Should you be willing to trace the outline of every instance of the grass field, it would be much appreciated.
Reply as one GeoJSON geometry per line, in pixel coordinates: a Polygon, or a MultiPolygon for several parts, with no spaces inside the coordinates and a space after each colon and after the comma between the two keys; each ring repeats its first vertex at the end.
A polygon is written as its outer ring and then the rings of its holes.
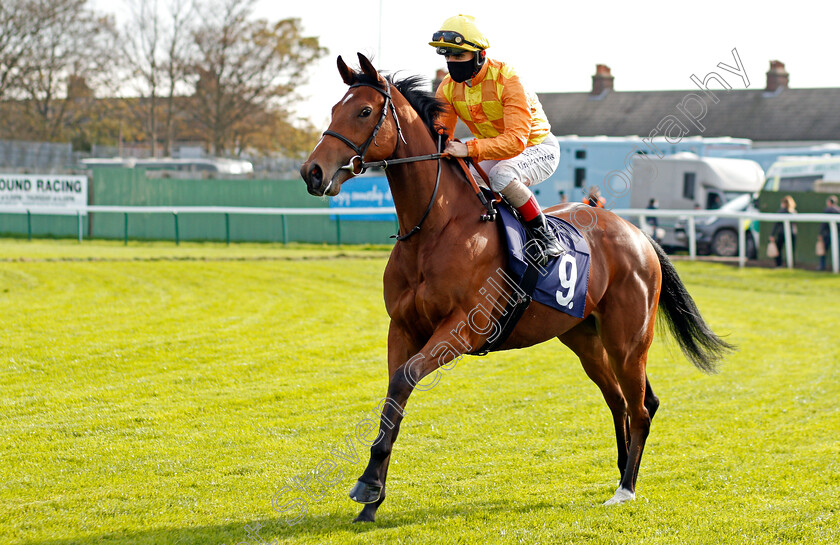
{"type": "Polygon", "coordinates": [[[388,496],[374,524],[351,525],[359,506],[345,496],[366,463],[366,450],[355,443],[356,461],[345,439],[386,394],[385,315],[381,294],[385,248],[192,245],[0,240],[0,477],[0,543],[257,544],[246,525],[268,543],[644,543],[840,543],[840,276],[802,271],[739,269],[725,265],[679,262],[677,268],[710,325],[740,347],[715,376],[702,375],[681,356],[674,342],[659,335],[647,367],[661,406],[652,427],[633,503],[604,508],[617,483],[612,425],[606,405],[571,353],[557,341],[527,350],[465,358],[431,390],[412,395],[390,468],[388,496]],[[310,497],[296,505],[302,519],[292,527],[272,509],[272,499],[291,479],[302,483],[326,460],[338,460],[329,487],[309,478],[310,497]]]}

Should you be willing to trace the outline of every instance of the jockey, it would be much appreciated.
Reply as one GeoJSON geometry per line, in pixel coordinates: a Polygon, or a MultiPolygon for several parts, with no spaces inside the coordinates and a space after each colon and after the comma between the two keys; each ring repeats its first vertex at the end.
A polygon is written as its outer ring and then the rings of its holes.
{"type": "Polygon", "coordinates": [[[459,117],[476,138],[465,143],[449,140],[444,151],[455,157],[470,157],[488,173],[490,188],[502,194],[519,212],[538,243],[540,254],[538,260],[542,265],[551,257],[561,255],[564,250],[549,227],[535,197],[529,188],[547,179],[557,169],[560,153],[559,144],[551,133],[549,123],[536,94],[525,89],[514,69],[509,64],[486,57],[489,42],[471,16],[457,15],[446,20],[428,43],[446,58],[449,71],[437,90],[437,96],[447,107],[438,120],[448,135],[453,135],[459,117]]]}

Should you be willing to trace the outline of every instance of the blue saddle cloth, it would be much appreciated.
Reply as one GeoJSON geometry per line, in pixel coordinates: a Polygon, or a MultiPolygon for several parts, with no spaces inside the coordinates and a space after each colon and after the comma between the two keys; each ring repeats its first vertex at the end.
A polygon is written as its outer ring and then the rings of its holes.
{"type": "MultiPolygon", "coordinates": [[[[590,253],[588,243],[574,226],[564,220],[550,216],[546,216],[549,225],[566,251],[566,254],[553,258],[543,267],[536,265],[538,272],[538,280],[532,298],[536,301],[578,318],[583,318],[589,279],[590,253]]],[[[526,229],[506,205],[499,205],[498,212],[506,236],[508,251],[508,268],[514,278],[518,281],[522,278],[529,264],[534,261],[526,255],[528,239],[526,229]]]]}

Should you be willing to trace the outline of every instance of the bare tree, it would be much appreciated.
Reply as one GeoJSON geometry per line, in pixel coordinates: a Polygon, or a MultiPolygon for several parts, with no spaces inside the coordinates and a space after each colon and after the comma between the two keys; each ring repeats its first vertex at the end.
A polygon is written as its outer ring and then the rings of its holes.
{"type": "Polygon", "coordinates": [[[164,155],[170,156],[174,137],[174,123],[176,99],[176,92],[180,84],[186,84],[185,80],[188,61],[188,55],[191,24],[194,8],[193,0],[170,0],[168,13],[169,21],[164,40],[166,47],[166,61],[164,65],[165,71],[167,88],[165,122],[164,155]]]}
{"type": "Polygon", "coordinates": [[[19,73],[21,61],[31,46],[31,37],[37,28],[37,22],[33,15],[33,8],[31,0],[3,0],[0,4],[0,101],[4,98],[8,89],[13,86],[19,73]]]}
{"type": "Polygon", "coordinates": [[[289,105],[298,86],[305,83],[306,70],[327,52],[314,37],[302,36],[299,19],[288,19],[273,23],[252,17],[255,0],[128,0],[132,18],[119,41],[112,18],[99,18],[89,6],[91,0],[0,0],[0,100],[1,132],[19,137],[54,141],[71,139],[83,148],[100,141],[122,141],[125,134],[135,142],[152,141],[154,150],[162,140],[162,153],[170,156],[173,138],[205,139],[210,149],[219,154],[242,152],[245,148],[267,152],[298,149],[311,137],[311,128],[290,122],[289,105]],[[125,97],[126,83],[133,82],[141,97],[125,97]],[[193,2],[203,2],[196,11],[193,2]]]}
{"type": "Polygon", "coordinates": [[[145,121],[144,125],[148,134],[153,156],[157,156],[157,100],[160,76],[161,52],[160,40],[161,24],[157,0],[125,0],[131,17],[124,31],[122,40],[124,60],[129,66],[133,76],[137,81],[141,96],[147,97],[147,107],[143,109],[145,121]]]}
{"type": "Polygon", "coordinates": [[[153,155],[157,156],[157,145],[160,139],[160,102],[164,101],[166,108],[163,126],[164,141],[163,154],[167,156],[171,154],[172,126],[176,89],[183,80],[183,58],[187,44],[189,16],[192,11],[192,0],[176,0],[166,3],[168,7],[164,12],[158,0],[125,0],[130,16],[123,30],[123,54],[139,93],[145,100],[143,119],[152,149],[153,155]]]}
{"type": "Polygon", "coordinates": [[[68,106],[74,97],[70,96],[70,81],[82,81],[85,85],[77,85],[76,89],[91,89],[91,84],[107,76],[113,56],[115,34],[112,19],[99,18],[86,7],[87,0],[32,0],[39,28],[30,38],[31,45],[19,62],[19,76],[15,82],[20,88],[23,98],[30,106],[28,110],[35,128],[35,136],[44,140],[54,140],[59,137],[68,106]]]}
{"type": "Polygon", "coordinates": [[[258,122],[266,118],[265,113],[279,107],[283,98],[291,96],[296,86],[304,83],[305,70],[317,59],[326,54],[326,49],[319,45],[317,38],[305,38],[300,35],[298,19],[288,19],[272,24],[265,20],[250,20],[255,0],[215,0],[216,4],[200,9],[203,16],[201,25],[194,34],[196,56],[194,68],[196,77],[193,119],[207,129],[214,154],[222,154],[229,150],[241,153],[242,145],[237,145],[249,131],[248,125],[252,124],[252,132],[259,132],[258,122]]]}

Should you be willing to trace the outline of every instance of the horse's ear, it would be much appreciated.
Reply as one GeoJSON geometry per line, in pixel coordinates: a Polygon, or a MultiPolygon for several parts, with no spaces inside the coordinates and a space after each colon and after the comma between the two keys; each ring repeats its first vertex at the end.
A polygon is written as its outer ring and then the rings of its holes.
{"type": "Polygon", "coordinates": [[[339,72],[343,80],[348,86],[353,84],[355,80],[355,72],[349,68],[343,60],[340,54],[337,59],[337,64],[339,72]]]}
{"type": "Polygon", "coordinates": [[[371,77],[376,79],[378,81],[382,81],[383,79],[367,57],[361,53],[357,53],[360,63],[361,68],[363,73],[371,77]]]}

